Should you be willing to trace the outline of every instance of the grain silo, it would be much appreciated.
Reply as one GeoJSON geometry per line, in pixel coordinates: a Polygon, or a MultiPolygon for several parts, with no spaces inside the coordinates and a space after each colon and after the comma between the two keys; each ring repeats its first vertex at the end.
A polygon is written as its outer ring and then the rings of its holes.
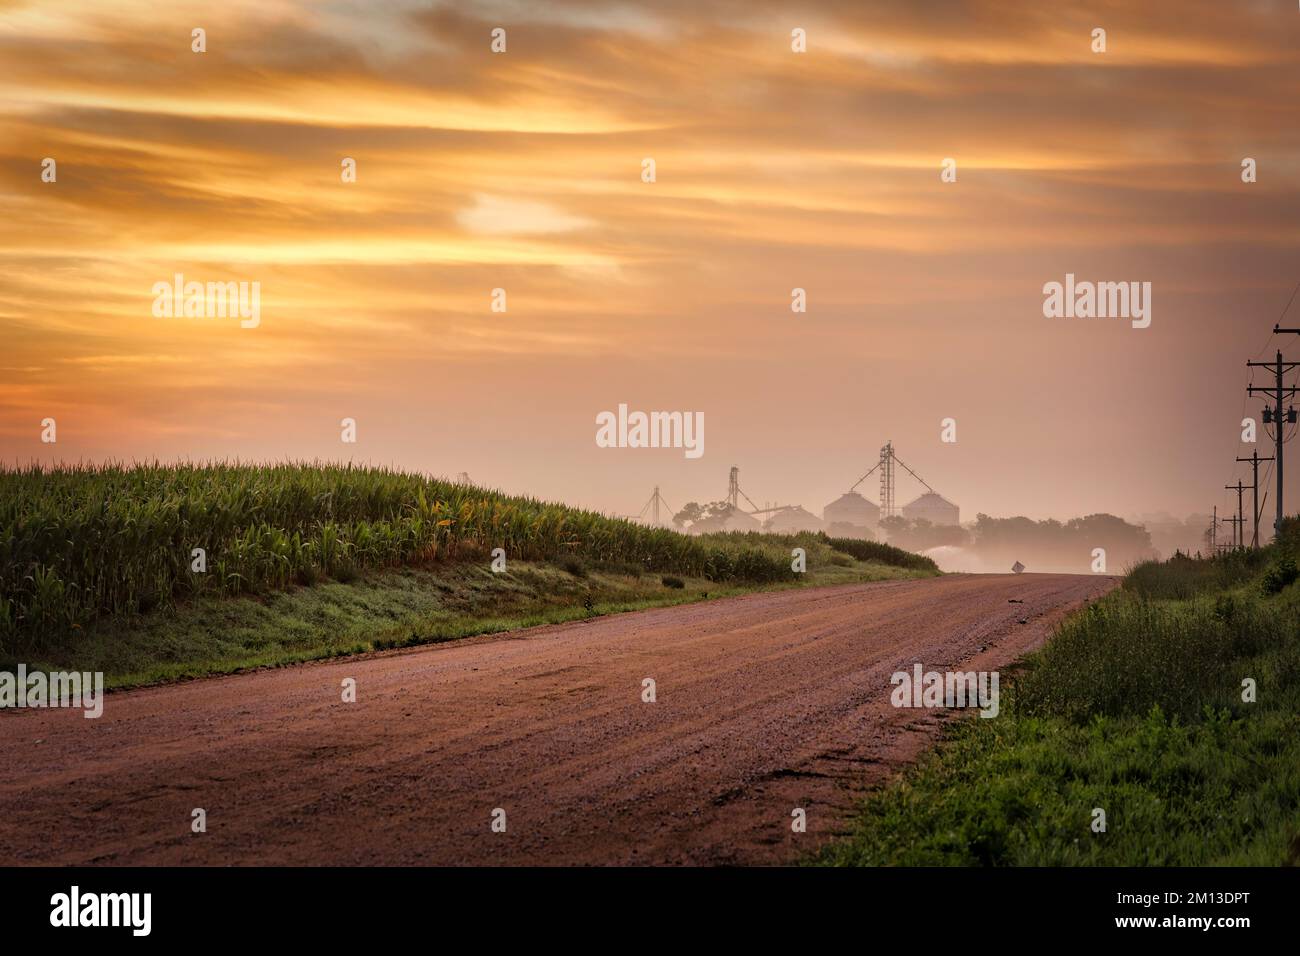
{"type": "Polygon", "coordinates": [[[808,531],[816,532],[823,529],[823,521],[802,507],[796,506],[776,511],[763,527],[767,532],[787,534],[808,531]]]}
{"type": "Polygon", "coordinates": [[[732,508],[721,521],[721,530],[731,532],[757,532],[762,530],[762,525],[758,519],[738,508],[732,508]]]}
{"type": "Polygon", "coordinates": [[[879,507],[875,504],[856,492],[849,492],[824,507],[823,518],[828,535],[842,537],[874,537],[872,530],[879,522],[879,507]]]}
{"type": "Polygon", "coordinates": [[[902,516],[909,520],[923,519],[934,525],[959,525],[959,509],[956,505],[934,492],[927,492],[902,508],[902,516]]]}

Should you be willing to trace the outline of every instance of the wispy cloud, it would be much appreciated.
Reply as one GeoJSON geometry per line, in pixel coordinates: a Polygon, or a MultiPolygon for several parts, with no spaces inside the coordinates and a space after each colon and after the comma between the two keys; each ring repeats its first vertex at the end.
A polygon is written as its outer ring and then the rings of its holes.
{"type": "MultiPolygon", "coordinates": [[[[893,0],[796,8],[772,2],[421,2],[43,3],[2,0],[0,17],[0,328],[8,371],[0,386],[0,455],[33,454],[31,416],[58,407],[100,430],[68,428],[68,454],[193,452],[277,450],[282,426],[305,418],[327,423],[352,399],[390,424],[376,453],[428,465],[448,447],[431,424],[414,439],[402,429],[427,407],[453,408],[467,471],[514,470],[522,490],[564,492],[587,481],[585,407],[609,407],[603,387],[697,401],[728,421],[734,447],[771,472],[772,493],[803,488],[778,449],[784,441],[930,429],[954,404],[996,420],[967,476],[1030,464],[1018,435],[1036,429],[1042,389],[1096,388],[1121,366],[1112,337],[1028,323],[1042,281],[1089,268],[1157,280],[1163,388],[1140,396],[1151,416],[1188,414],[1175,398],[1229,342],[1224,306],[1265,308],[1294,283],[1300,198],[1300,76],[1293,2],[1101,2],[1071,7],[1020,0],[893,0]],[[261,282],[263,325],[154,319],[149,289],[177,272],[201,279],[261,282]],[[521,407],[541,417],[528,434],[572,450],[525,467],[500,448],[521,407]],[[793,286],[808,289],[810,313],[793,319],[787,304],[793,286]],[[1065,350],[1070,367],[1048,381],[1036,369],[1065,350]],[[1256,157],[1261,181],[1244,188],[1238,164],[1256,157]],[[993,383],[972,374],[979,362],[1007,363],[993,383]],[[958,182],[939,183],[942,158],[958,160],[958,182]],[[808,53],[790,52],[791,28],[807,29],[808,53]],[[508,53],[490,52],[492,28],[508,30],[508,53]],[[40,182],[42,158],[58,160],[58,183],[40,182]],[[193,28],[207,30],[207,53],[190,52],[193,28]],[[1091,52],[1093,28],[1107,30],[1107,54],[1091,52]],[[489,309],[496,288],[508,290],[508,312],[489,309]],[[656,160],[657,182],[640,181],[644,158],[656,160]],[[928,406],[904,399],[934,381],[928,406]],[[356,183],[341,181],[343,159],[356,160],[356,183]],[[767,388],[786,396],[790,406],[770,407],[767,388]]],[[[1084,438],[1043,438],[1061,469],[1113,453],[1102,430],[1084,438]]],[[[334,437],[326,426],[294,435],[281,450],[329,454],[334,437]]],[[[1025,497],[973,476],[962,491],[1013,507],[1025,497]]],[[[1062,471],[1047,485],[1095,496],[1095,484],[1062,471]]],[[[1031,505],[1052,508],[1053,491],[1033,492],[1031,505]]]]}

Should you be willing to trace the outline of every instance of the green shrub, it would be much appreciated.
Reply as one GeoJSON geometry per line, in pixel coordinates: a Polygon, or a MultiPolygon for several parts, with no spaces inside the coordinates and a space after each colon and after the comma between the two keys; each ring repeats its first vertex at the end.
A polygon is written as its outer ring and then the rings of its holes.
{"type": "Polygon", "coordinates": [[[1277,594],[1295,581],[1300,574],[1295,561],[1287,554],[1267,569],[1261,581],[1261,590],[1267,595],[1277,594]]]}
{"type": "Polygon", "coordinates": [[[1205,558],[1196,558],[1180,553],[1165,561],[1143,561],[1129,570],[1121,586],[1145,598],[1181,600],[1238,586],[1254,577],[1269,559],[1266,550],[1240,549],[1205,558]]]}
{"type": "Polygon", "coordinates": [[[1203,597],[1181,604],[1148,601],[1120,590],[1066,620],[1035,660],[1035,665],[1017,682],[1015,700],[1022,713],[1032,716],[1057,716],[1084,723],[1095,716],[1144,715],[1157,706],[1166,714],[1191,718],[1208,705],[1230,708],[1240,704],[1239,676],[1230,672],[1226,663],[1280,643],[1288,625],[1283,611],[1254,597],[1203,597]]]}

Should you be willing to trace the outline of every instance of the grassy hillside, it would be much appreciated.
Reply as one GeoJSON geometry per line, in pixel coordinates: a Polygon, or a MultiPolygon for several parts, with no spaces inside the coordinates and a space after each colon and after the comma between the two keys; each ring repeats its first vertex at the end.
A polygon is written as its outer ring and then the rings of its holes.
{"type": "Polygon", "coordinates": [[[702,576],[715,581],[769,582],[790,578],[789,563],[756,548],[714,544],[568,507],[384,469],[329,465],[216,465],[32,468],[0,471],[0,642],[8,649],[30,647],[101,618],[147,610],[192,595],[263,593],[327,578],[348,581],[361,570],[444,560],[486,561],[491,548],[503,548],[510,560],[623,562],[641,569],[702,576]],[[203,551],[207,570],[194,572],[195,548],[203,551]]]}
{"type": "Polygon", "coordinates": [[[838,549],[823,535],[719,534],[691,537],[568,507],[379,468],[298,464],[268,466],[215,464],[0,469],[0,666],[16,663],[105,671],[113,683],[124,684],[453,638],[493,630],[768,587],[938,573],[932,562],[893,548],[859,559],[838,549]],[[796,546],[806,550],[808,574],[791,571],[791,551],[796,546]],[[496,547],[505,550],[505,571],[490,568],[496,547]]]}
{"type": "Polygon", "coordinates": [[[1123,587],[1065,622],[1044,649],[1029,660],[995,718],[955,721],[944,743],[905,778],[871,795],[847,839],[825,849],[818,862],[845,865],[1296,865],[1300,860],[1300,588],[1295,584],[1297,540],[1293,533],[1258,554],[1240,552],[1206,560],[1185,558],[1141,564],[1127,576],[1123,587]],[[1095,807],[1106,813],[1106,832],[1092,831],[1095,807]],[[1246,679],[1256,682],[1256,702],[1242,700],[1246,679]]]}

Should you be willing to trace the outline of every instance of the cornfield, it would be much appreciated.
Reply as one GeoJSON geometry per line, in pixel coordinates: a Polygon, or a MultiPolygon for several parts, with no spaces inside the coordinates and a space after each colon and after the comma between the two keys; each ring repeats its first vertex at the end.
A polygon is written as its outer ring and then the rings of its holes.
{"type": "Polygon", "coordinates": [[[775,581],[793,577],[787,561],[752,547],[709,544],[678,534],[555,504],[382,468],[320,463],[266,465],[214,463],[176,465],[0,466],[0,650],[26,649],[103,617],[146,611],[198,592],[253,593],[374,568],[438,560],[484,558],[490,548],[504,547],[508,559],[547,560],[573,556],[595,564],[616,562],[645,569],[725,580],[775,581]],[[196,549],[202,549],[207,570],[195,572],[196,549]]]}

